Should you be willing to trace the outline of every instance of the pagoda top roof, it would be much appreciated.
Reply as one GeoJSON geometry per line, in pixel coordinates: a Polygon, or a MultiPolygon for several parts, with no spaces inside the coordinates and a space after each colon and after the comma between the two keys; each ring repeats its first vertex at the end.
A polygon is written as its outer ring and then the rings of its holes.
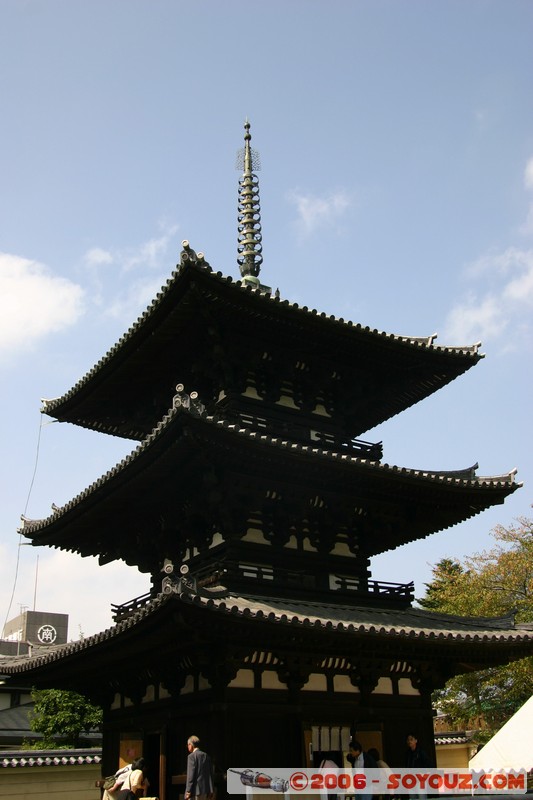
{"type": "MultiPolygon", "coordinates": [[[[354,503],[362,503],[369,495],[378,506],[385,496],[388,503],[397,502],[399,518],[390,533],[372,537],[367,544],[370,557],[464,521],[492,505],[500,502],[522,485],[515,481],[516,470],[493,477],[480,477],[474,473],[478,465],[454,471],[427,471],[395,466],[358,457],[349,452],[293,442],[289,439],[240,426],[225,419],[207,415],[202,409],[179,405],[171,409],[150,435],[134,451],[73,499],[61,507],[53,506],[54,512],[45,519],[33,520],[23,517],[20,531],[36,545],[53,545],[85,555],[101,555],[104,541],[110,548],[122,531],[135,528],[140,502],[144,503],[147,484],[153,505],[172,494],[178,503],[181,491],[189,495],[195,479],[195,459],[200,458],[200,464],[221,462],[230,471],[241,472],[247,462],[263,465],[263,482],[266,486],[273,478],[285,480],[291,475],[305,476],[311,491],[327,492],[330,487],[349,494],[354,503]],[[417,515],[407,510],[412,506],[417,508],[417,515]],[[117,516],[123,521],[120,527],[116,525],[117,516]],[[192,482],[182,480],[185,474],[192,482]]],[[[125,535],[114,558],[124,558],[129,563],[134,563],[139,546],[134,537],[125,535]]]]}
{"type": "Polygon", "coordinates": [[[464,666],[465,660],[478,668],[484,664],[496,664],[530,654],[533,649],[533,624],[514,623],[513,613],[498,618],[478,617],[459,617],[416,608],[390,609],[319,603],[228,593],[224,587],[193,593],[188,590],[171,594],[161,594],[130,617],[114,626],[87,638],[52,648],[47,653],[36,656],[10,656],[2,660],[2,671],[5,675],[38,677],[51,668],[55,677],[61,661],[70,667],[77,662],[82,670],[92,670],[94,662],[86,657],[89,653],[100,659],[114,659],[118,644],[141,647],[147,652],[153,637],[161,637],[162,625],[173,625],[174,636],[170,630],[164,637],[169,646],[179,646],[180,630],[192,625],[198,630],[213,630],[213,623],[218,634],[227,637],[232,630],[242,644],[243,625],[248,632],[255,631],[257,639],[245,639],[253,649],[256,641],[274,641],[276,628],[285,641],[289,630],[313,637],[316,647],[327,641],[329,649],[336,641],[347,654],[352,647],[360,649],[362,641],[369,647],[394,641],[394,650],[398,658],[405,657],[406,649],[427,653],[432,658],[455,653],[464,666]],[[176,616],[175,608],[182,612],[176,616]]]}
{"type": "Polygon", "coordinates": [[[140,439],[156,424],[169,404],[169,397],[178,372],[180,382],[195,389],[196,374],[190,366],[191,349],[211,346],[201,342],[201,332],[208,326],[202,308],[223,316],[226,335],[247,340],[252,323],[258,338],[257,347],[268,349],[270,336],[289,343],[298,339],[307,348],[312,340],[314,351],[319,350],[321,341],[327,344],[328,362],[333,356],[340,363],[354,363],[354,358],[366,368],[403,376],[403,385],[374,393],[367,387],[368,396],[364,410],[360,412],[359,435],[433,393],[469,369],[484,356],[479,351],[480,344],[448,347],[435,345],[436,334],[420,337],[391,334],[281,299],[278,294],[266,293],[244,281],[237,281],[211,269],[201,254],[197,255],[190,248],[183,251],[180,263],[146,310],[109,351],[68,391],[57,399],[42,399],[42,411],[58,419],[113,434],[140,439]],[[165,388],[166,405],[154,407],[148,428],[144,432],[131,424],[129,430],[120,415],[131,402],[132,386],[139,405],[152,407],[154,384],[165,388]],[[142,398],[152,390],[152,403],[143,403],[142,398]],[[173,349],[169,358],[170,341],[173,349]]]}

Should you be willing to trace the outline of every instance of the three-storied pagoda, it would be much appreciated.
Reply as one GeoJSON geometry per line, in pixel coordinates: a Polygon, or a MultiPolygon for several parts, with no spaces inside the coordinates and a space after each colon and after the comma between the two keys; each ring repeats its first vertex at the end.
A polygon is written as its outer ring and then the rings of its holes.
{"type": "Polygon", "coordinates": [[[518,487],[513,472],[496,477],[478,478],[474,467],[456,472],[423,472],[382,463],[382,446],[359,439],[365,432],[446,385],[480,361],[478,347],[439,347],[432,338],[411,338],[378,332],[283,300],[260,283],[261,243],[258,184],[247,123],[239,211],[240,282],[216,272],[185,242],[179,266],[146,311],[87,375],[60,399],[45,402],[43,411],[57,419],[141,442],[131,454],[73,500],[42,521],[24,521],[22,531],[31,542],[98,557],[102,564],[119,558],[151,576],[151,593],[115,610],[116,626],[96,636],[62,647],[49,656],[13,663],[8,670],[41,686],[59,686],[84,692],[105,707],[104,772],[111,773],[126,742],[142,749],[151,765],[152,792],[164,799],[177,797],[186,756],[185,741],[192,732],[202,737],[220,770],[243,764],[261,768],[306,765],[319,750],[345,752],[351,732],[378,746],[388,763],[402,767],[406,730],[416,729],[428,748],[433,745],[431,692],[455,674],[513,660],[533,652],[533,631],[507,619],[457,618],[413,608],[413,584],[398,585],[371,579],[370,558],[461,522],[504,499],[518,487]]]}

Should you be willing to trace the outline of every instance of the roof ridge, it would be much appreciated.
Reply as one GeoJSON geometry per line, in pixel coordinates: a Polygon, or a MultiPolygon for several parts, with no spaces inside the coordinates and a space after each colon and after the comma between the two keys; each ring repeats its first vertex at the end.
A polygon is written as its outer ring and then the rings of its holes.
{"type": "Polygon", "coordinates": [[[316,317],[376,338],[387,339],[411,346],[425,349],[429,348],[433,351],[469,357],[482,358],[484,354],[479,353],[480,342],[471,345],[459,346],[439,346],[434,344],[437,334],[432,334],[426,337],[399,335],[331,315],[288,300],[283,300],[276,294],[266,294],[251,286],[243,280],[235,280],[219,271],[215,272],[205,259],[202,252],[197,254],[189,247],[189,243],[184,239],[184,249],[181,254],[179,263],[151,302],[115,343],[67,392],[58,397],[49,399],[41,398],[42,405],[41,412],[51,415],[55,408],[75,395],[83,386],[87,384],[96,372],[107,364],[157,310],[179,279],[191,272],[207,276],[212,280],[236,290],[254,296],[254,302],[266,304],[272,303],[287,307],[303,315],[316,317]]]}
{"type": "Polygon", "coordinates": [[[269,603],[283,603],[284,609],[272,608],[268,614],[261,608],[254,609],[238,602],[249,599],[250,595],[231,595],[225,598],[206,598],[198,594],[181,593],[180,599],[187,603],[247,618],[254,617],[279,624],[297,624],[306,627],[318,627],[350,633],[359,632],[411,637],[424,638],[435,640],[452,638],[473,641],[502,640],[502,634],[507,633],[518,641],[533,640],[533,633],[515,626],[509,617],[485,618],[460,617],[452,615],[442,615],[438,621],[454,623],[458,627],[452,630],[437,630],[428,626],[436,620],[435,615],[411,608],[390,610],[359,606],[335,606],[318,602],[314,604],[307,603],[297,600],[260,597],[255,598],[257,604],[267,607],[269,603]],[[351,621],[338,619],[330,620],[321,619],[318,612],[322,609],[339,611],[343,609],[373,615],[373,622],[351,621]],[[414,615],[424,617],[429,625],[416,627],[407,619],[417,610],[422,613],[414,615]],[[314,607],[315,612],[306,616],[290,608],[291,605],[311,611],[314,607]],[[397,623],[377,618],[380,611],[381,617],[398,618],[397,623]],[[497,626],[502,624],[509,623],[508,629],[497,626]],[[400,622],[403,616],[406,622],[400,622]],[[465,626],[471,630],[464,630],[465,626]]]}
{"type": "Polygon", "coordinates": [[[334,461],[363,465],[370,471],[407,476],[443,483],[453,483],[457,485],[475,484],[481,486],[489,486],[514,485],[516,489],[521,487],[522,483],[515,483],[516,468],[500,475],[491,477],[475,476],[462,477],[453,472],[445,472],[421,470],[374,461],[337,450],[318,447],[314,443],[307,445],[292,440],[288,437],[276,436],[240,425],[238,421],[232,421],[216,414],[207,414],[194,409],[180,406],[170,408],[150,433],[127,455],[64,505],[55,507],[52,514],[43,519],[30,519],[23,514],[21,516],[22,525],[17,530],[22,533],[44,527],[48,522],[61,516],[76,506],[86,497],[97,491],[107,482],[117,476],[159,440],[173,420],[179,416],[185,415],[194,424],[206,424],[225,429],[238,436],[259,441],[269,447],[279,447],[293,452],[311,454],[334,461]]]}

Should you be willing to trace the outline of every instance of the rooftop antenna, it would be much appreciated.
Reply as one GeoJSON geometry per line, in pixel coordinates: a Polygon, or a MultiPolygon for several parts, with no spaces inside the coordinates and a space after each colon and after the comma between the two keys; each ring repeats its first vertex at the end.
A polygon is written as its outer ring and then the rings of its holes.
{"type": "Polygon", "coordinates": [[[256,172],[261,169],[259,153],[251,148],[250,123],[247,118],[244,125],[245,133],[244,137],[245,145],[237,154],[237,169],[243,169],[239,184],[238,227],[238,262],[243,283],[256,288],[260,288],[259,274],[261,265],[263,261],[259,191],[259,181],[256,172]]]}

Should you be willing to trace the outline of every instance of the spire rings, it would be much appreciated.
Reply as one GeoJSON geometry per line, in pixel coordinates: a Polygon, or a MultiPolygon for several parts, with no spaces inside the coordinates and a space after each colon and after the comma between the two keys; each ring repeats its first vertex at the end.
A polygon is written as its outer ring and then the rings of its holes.
{"type": "Polygon", "coordinates": [[[245,147],[237,153],[237,167],[244,169],[239,182],[238,223],[238,262],[241,274],[244,279],[250,279],[258,277],[263,260],[260,204],[259,193],[259,180],[254,171],[260,169],[260,163],[259,154],[250,147],[250,123],[246,119],[245,126],[245,147]]]}

